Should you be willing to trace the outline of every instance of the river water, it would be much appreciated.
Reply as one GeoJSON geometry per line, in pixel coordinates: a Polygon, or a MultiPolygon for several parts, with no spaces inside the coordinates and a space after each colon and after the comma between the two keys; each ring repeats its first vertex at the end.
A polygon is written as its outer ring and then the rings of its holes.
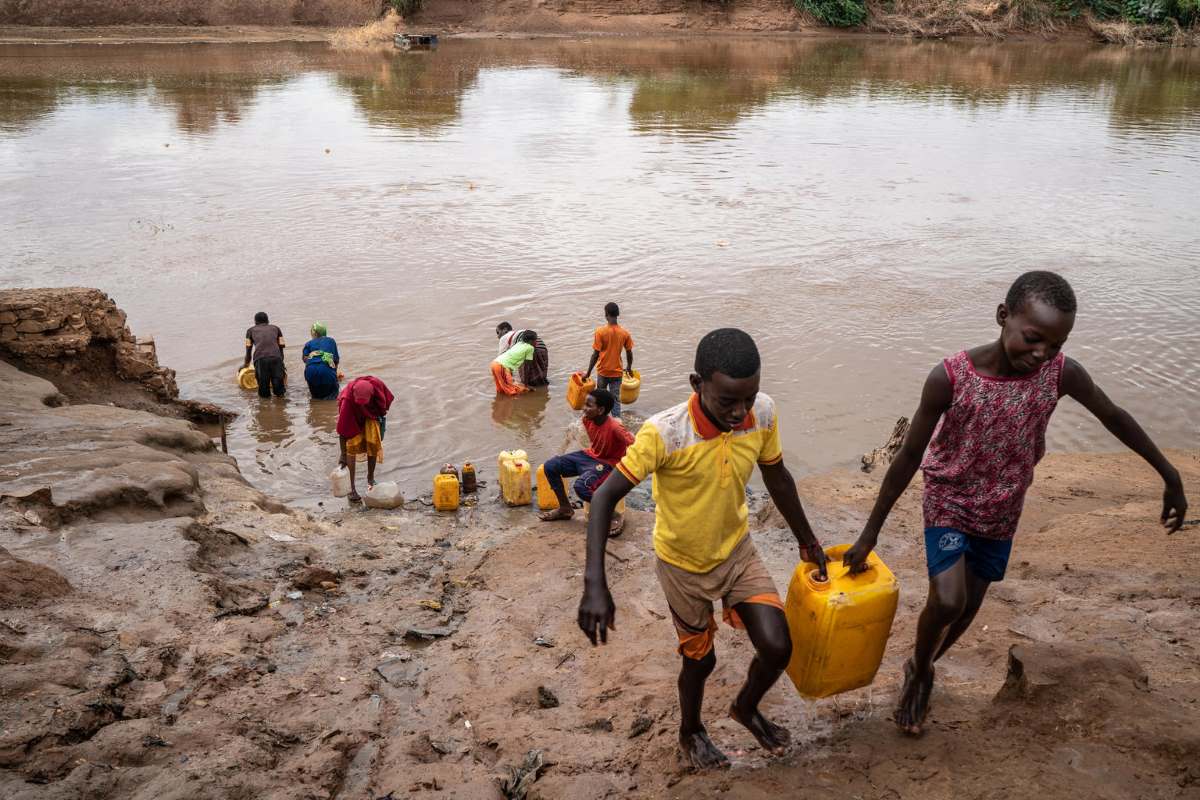
{"type": "MultiPolygon", "coordinates": [[[[925,374],[941,357],[995,337],[994,310],[1011,279],[1028,268],[1058,269],[1072,281],[1081,303],[1068,351],[1164,445],[1200,448],[1200,56],[1192,52],[1039,44],[968,44],[772,39],[445,41],[437,52],[335,51],[323,45],[0,46],[0,285],[103,288],[128,312],[135,334],[155,336],[161,361],[177,369],[183,393],[238,410],[229,441],[247,476],[262,488],[303,504],[324,496],[335,455],[334,404],[307,400],[298,353],[312,320],[326,321],[350,373],[380,375],[396,393],[381,474],[424,493],[438,464],[474,459],[487,475],[499,449],[525,447],[536,462],[558,451],[573,415],[563,400],[566,375],[585,366],[604,302],[620,302],[646,386],[632,412],[641,417],[685,399],[694,344],[709,329],[732,324],[753,332],[765,357],[763,387],[780,404],[786,458],[798,473],[849,464],[886,438],[896,418],[913,412],[925,374]],[[550,349],[552,387],[517,400],[496,400],[488,371],[500,319],[539,330],[550,349]],[[291,396],[262,403],[234,387],[244,332],[261,309],[290,340],[291,396]]],[[[1051,423],[1051,450],[1097,450],[1119,446],[1079,405],[1067,400],[1051,423]]]]}

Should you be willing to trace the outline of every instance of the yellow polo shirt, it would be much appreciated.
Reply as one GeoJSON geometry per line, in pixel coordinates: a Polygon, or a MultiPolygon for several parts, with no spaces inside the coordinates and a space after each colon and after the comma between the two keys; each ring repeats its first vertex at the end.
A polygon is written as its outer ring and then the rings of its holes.
{"type": "Polygon", "coordinates": [[[652,416],[642,427],[617,467],[634,485],[653,474],[653,498],[657,506],[653,541],[656,554],[665,562],[695,573],[707,573],[724,561],[749,530],[745,488],[756,464],[769,465],[783,460],[776,413],[772,398],[760,393],[750,414],[738,429],[722,433],[704,414],[695,393],[689,401],[652,416]]]}

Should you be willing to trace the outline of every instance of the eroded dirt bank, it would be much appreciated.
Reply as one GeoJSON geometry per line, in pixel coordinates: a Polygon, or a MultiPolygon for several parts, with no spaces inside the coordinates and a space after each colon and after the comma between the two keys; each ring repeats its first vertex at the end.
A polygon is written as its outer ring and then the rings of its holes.
{"type": "MultiPolygon", "coordinates": [[[[425,0],[422,9],[408,18],[401,29],[436,30],[449,35],[570,36],[668,36],[706,34],[810,34],[835,36],[876,34],[912,37],[1083,38],[1126,42],[1155,37],[1093,20],[1087,15],[1068,15],[1043,0],[945,3],[927,0],[896,4],[869,3],[863,24],[851,29],[830,27],[797,8],[792,0],[525,0],[425,0]]],[[[375,26],[385,5],[371,0],[171,0],[152,3],[109,0],[40,0],[21,2],[0,0],[0,42],[182,43],[201,42],[337,41],[356,26],[375,26]]],[[[1180,32],[1181,43],[1193,40],[1180,32]]]]}
{"type": "MultiPolygon", "coordinates": [[[[764,760],[745,732],[722,719],[750,658],[748,643],[724,627],[718,635],[719,663],[706,701],[713,737],[737,759],[733,771],[717,775],[680,775],[674,757],[674,635],[651,568],[650,513],[634,511],[626,534],[611,547],[610,578],[618,607],[617,630],[606,649],[590,649],[573,625],[582,565],[583,522],[538,525],[528,509],[505,510],[485,486],[479,506],[440,516],[416,502],[399,511],[356,511],[331,498],[322,514],[297,513],[254,491],[208,437],[186,422],[132,409],[63,402],[58,387],[0,362],[0,696],[0,796],[8,798],[229,798],[502,797],[499,779],[536,749],[547,763],[529,797],[790,797],[802,786],[832,797],[1200,797],[1199,532],[1195,523],[1169,538],[1156,525],[1160,487],[1151,471],[1130,455],[1054,455],[1042,464],[1006,582],[996,587],[974,629],[942,664],[928,734],[922,741],[900,739],[887,719],[924,591],[917,493],[905,496],[879,550],[902,581],[901,609],[880,677],[869,689],[814,703],[801,701],[784,682],[768,696],[769,708],[800,740],[786,758],[764,760]],[[1017,660],[1006,686],[1010,645],[1017,660]]],[[[878,477],[836,472],[802,480],[800,489],[824,541],[850,539],[867,511],[878,477]]],[[[753,534],[782,589],[796,557],[794,544],[770,508],[756,501],[753,534]]],[[[1172,456],[1195,495],[1200,456],[1176,451],[1172,456]]]]}

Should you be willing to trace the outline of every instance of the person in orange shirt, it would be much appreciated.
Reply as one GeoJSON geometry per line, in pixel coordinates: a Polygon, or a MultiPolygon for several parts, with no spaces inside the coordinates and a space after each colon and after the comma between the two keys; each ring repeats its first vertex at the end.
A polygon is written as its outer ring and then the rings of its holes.
{"type": "Polygon", "coordinates": [[[595,368],[597,373],[597,388],[608,391],[615,399],[615,404],[611,412],[612,417],[619,419],[621,411],[620,396],[623,373],[632,376],[634,342],[629,332],[618,323],[620,311],[616,302],[608,302],[605,307],[606,324],[595,329],[591,359],[583,377],[586,382],[595,368]],[[626,364],[624,373],[621,367],[621,350],[625,350],[626,364]]]}

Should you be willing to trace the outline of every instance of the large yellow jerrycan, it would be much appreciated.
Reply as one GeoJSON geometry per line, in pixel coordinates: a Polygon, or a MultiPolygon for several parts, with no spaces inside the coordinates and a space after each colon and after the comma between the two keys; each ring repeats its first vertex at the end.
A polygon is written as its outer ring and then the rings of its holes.
{"type": "Polygon", "coordinates": [[[638,370],[633,370],[631,375],[627,373],[623,375],[621,384],[619,402],[623,405],[627,405],[635,403],[639,397],[641,384],[641,374],[638,370]]]}
{"type": "Polygon", "coordinates": [[[522,459],[504,460],[500,466],[500,476],[501,492],[504,502],[510,506],[519,506],[530,505],[532,501],[531,470],[528,461],[522,459]]]}
{"type": "Polygon", "coordinates": [[[583,379],[583,374],[576,372],[571,375],[569,381],[567,391],[567,401],[574,410],[580,410],[584,407],[587,395],[596,387],[595,380],[589,379],[585,382],[583,379]]]}
{"type": "Polygon", "coordinates": [[[829,580],[819,582],[815,565],[802,561],[796,568],[788,589],[785,610],[792,641],[792,653],[787,672],[800,694],[810,698],[821,698],[869,685],[873,680],[880,665],[897,607],[899,590],[895,576],[873,551],[869,556],[866,571],[852,576],[840,561],[850,545],[841,545],[827,549],[829,580]]]}
{"type": "Polygon", "coordinates": [[[460,501],[460,485],[459,480],[454,474],[440,473],[434,476],[433,487],[433,503],[436,511],[454,511],[458,509],[460,501]]]}

